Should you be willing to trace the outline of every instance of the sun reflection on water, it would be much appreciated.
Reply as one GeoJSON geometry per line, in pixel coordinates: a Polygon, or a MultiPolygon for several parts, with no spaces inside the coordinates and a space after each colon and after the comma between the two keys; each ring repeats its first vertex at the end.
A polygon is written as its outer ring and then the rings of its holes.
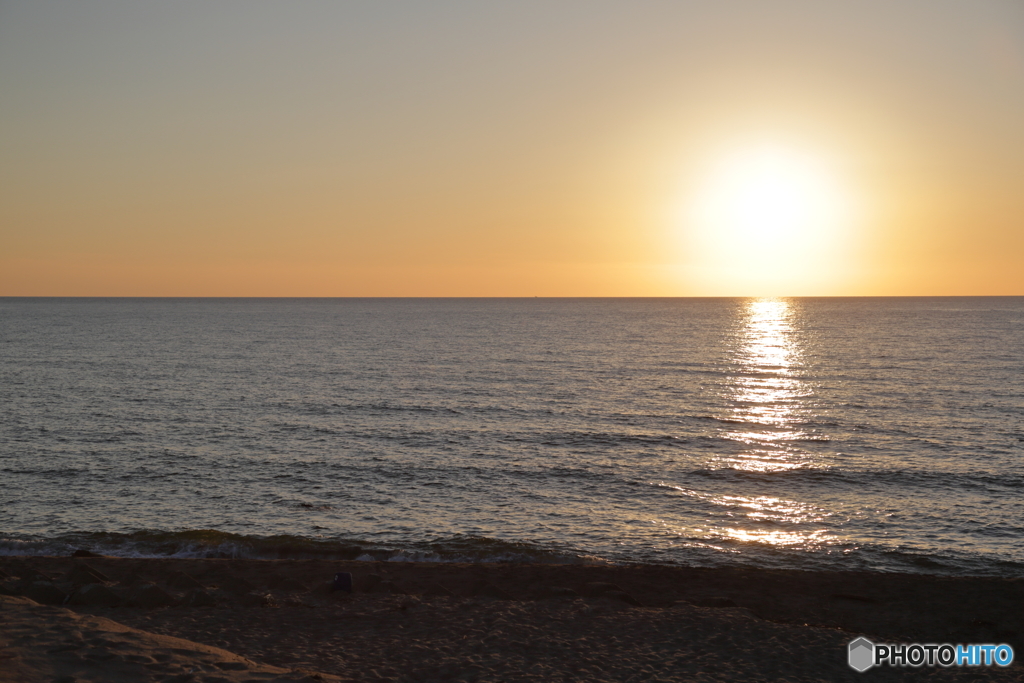
{"type": "Polygon", "coordinates": [[[840,539],[826,526],[832,516],[827,510],[814,504],[766,495],[721,495],[661,483],[663,487],[674,489],[686,496],[714,507],[723,521],[716,524],[677,528],[666,520],[652,520],[656,524],[663,527],[667,533],[691,540],[687,546],[731,550],[727,545],[718,547],[717,543],[750,542],[797,549],[809,550],[832,544],[840,539]],[[703,539],[695,542],[691,539],[703,539]]]}
{"type": "Polygon", "coordinates": [[[741,446],[738,452],[720,457],[718,465],[742,470],[767,472],[791,469],[808,465],[805,454],[791,445],[805,435],[799,426],[803,399],[811,395],[812,391],[800,374],[802,355],[793,330],[793,312],[791,303],[784,299],[759,299],[748,302],[734,362],[737,368],[725,393],[733,406],[723,421],[737,426],[725,432],[725,437],[741,446]]]}
{"type": "MultiPolygon", "coordinates": [[[[711,468],[763,473],[781,473],[798,468],[817,466],[814,455],[801,447],[801,443],[812,436],[805,426],[810,415],[813,386],[805,377],[803,352],[796,333],[797,315],[794,304],[784,299],[759,299],[749,301],[742,312],[743,320],[738,333],[729,381],[721,390],[726,403],[717,419],[725,425],[718,434],[734,445],[728,452],[714,457],[706,465],[711,468]]],[[[808,549],[820,546],[836,539],[825,524],[828,514],[815,505],[768,495],[762,490],[756,495],[715,495],[683,490],[686,495],[701,499],[715,508],[719,523],[696,530],[697,536],[713,543],[752,542],[783,547],[808,549]]]]}

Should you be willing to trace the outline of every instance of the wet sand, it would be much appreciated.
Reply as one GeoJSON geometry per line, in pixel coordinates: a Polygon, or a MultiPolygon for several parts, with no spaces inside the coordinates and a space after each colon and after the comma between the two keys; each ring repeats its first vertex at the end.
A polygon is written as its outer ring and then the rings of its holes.
{"type": "Polygon", "coordinates": [[[0,597],[0,681],[192,681],[203,682],[275,680],[414,681],[803,681],[935,679],[1024,681],[1024,580],[857,573],[685,568],[646,566],[402,563],[314,560],[263,560],[0,557],[0,592],[21,597],[0,597]],[[1018,654],[1011,667],[877,668],[860,675],[846,665],[846,644],[859,635],[889,643],[1009,643],[1018,654]],[[351,572],[355,588],[351,594],[328,590],[334,572],[351,572]]]}

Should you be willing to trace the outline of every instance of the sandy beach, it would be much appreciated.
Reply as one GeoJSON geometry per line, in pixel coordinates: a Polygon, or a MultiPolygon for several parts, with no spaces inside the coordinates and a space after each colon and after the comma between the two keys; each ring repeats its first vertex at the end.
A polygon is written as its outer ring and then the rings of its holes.
{"type": "Polygon", "coordinates": [[[263,681],[332,680],[355,681],[770,681],[901,680],[908,677],[944,680],[1023,680],[1020,661],[1008,667],[876,668],[859,675],[847,666],[846,645],[858,635],[890,643],[1009,643],[1019,653],[1024,626],[1024,579],[950,578],[890,574],[714,569],[645,566],[400,563],[317,560],[264,560],[7,557],[1,559],[0,681],[263,681]],[[335,572],[350,572],[353,593],[329,590],[335,572]]]}

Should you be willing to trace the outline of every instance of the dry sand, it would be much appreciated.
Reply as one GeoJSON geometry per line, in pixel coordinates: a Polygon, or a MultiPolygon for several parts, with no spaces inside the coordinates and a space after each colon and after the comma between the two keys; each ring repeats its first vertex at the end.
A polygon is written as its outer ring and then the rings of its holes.
{"type": "Polygon", "coordinates": [[[0,681],[285,681],[308,680],[381,681],[707,681],[1023,680],[1024,580],[844,573],[626,566],[400,563],[311,560],[213,560],[33,557],[0,559],[0,591],[29,597],[0,597],[0,681]],[[860,634],[876,642],[1010,643],[1019,659],[1008,668],[877,668],[860,675],[846,665],[846,644],[860,634]],[[354,593],[329,592],[329,580],[338,570],[353,573],[354,593]]]}

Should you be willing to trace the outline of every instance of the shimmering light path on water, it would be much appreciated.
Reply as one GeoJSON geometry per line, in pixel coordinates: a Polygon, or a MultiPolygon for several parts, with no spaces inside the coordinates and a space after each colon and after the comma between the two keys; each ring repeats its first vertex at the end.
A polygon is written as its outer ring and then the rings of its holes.
{"type": "Polygon", "coordinates": [[[562,559],[586,556],[621,561],[1024,574],[1024,298],[952,298],[948,299],[362,300],[90,300],[0,299],[0,553],[89,544],[122,553],[325,553],[387,556],[562,559]]]}

